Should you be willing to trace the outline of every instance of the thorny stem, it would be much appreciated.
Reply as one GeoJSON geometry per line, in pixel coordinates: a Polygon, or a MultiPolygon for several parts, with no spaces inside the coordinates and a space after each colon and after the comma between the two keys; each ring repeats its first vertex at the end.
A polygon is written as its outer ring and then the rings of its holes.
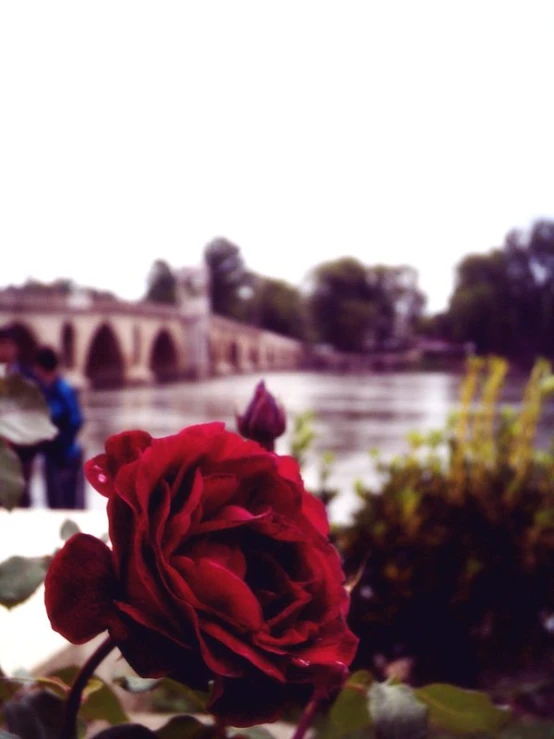
{"type": "Polygon", "coordinates": [[[215,736],[219,739],[226,739],[227,735],[226,728],[226,724],[216,717],[214,724],[215,728],[215,736]]]}
{"type": "Polygon", "coordinates": [[[108,636],[89,658],[82,667],[75,680],[70,690],[66,703],[63,724],[59,739],[75,739],[76,735],[76,727],[77,715],[81,704],[82,694],[89,680],[93,674],[96,668],[103,660],[116,646],[112,638],[108,636]]]}
{"type": "Polygon", "coordinates": [[[315,717],[321,696],[316,692],[306,706],[295,731],[291,739],[303,739],[306,732],[310,727],[315,717]]]}

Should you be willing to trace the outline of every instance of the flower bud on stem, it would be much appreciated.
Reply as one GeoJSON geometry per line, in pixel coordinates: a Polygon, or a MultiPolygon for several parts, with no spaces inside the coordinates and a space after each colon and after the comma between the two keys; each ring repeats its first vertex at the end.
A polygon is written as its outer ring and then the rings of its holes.
{"type": "Polygon", "coordinates": [[[97,667],[103,660],[116,646],[112,638],[108,636],[89,658],[82,667],[75,680],[70,690],[66,703],[64,718],[63,724],[59,739],[76,739],[76,724],[78,712],[81,705],[82,693],[97,667]]]}
{"type": "Polygon", "coordinates": [[[267,389],[264,382],[260,381],[257,385],[252,399],[243,414],[236,416],[237,429],[243,437],[256,441],[268,451],[273,452],[275,448],[275,439],[282,435],[286,428],[286,415],[284,409],[267,389]]]}

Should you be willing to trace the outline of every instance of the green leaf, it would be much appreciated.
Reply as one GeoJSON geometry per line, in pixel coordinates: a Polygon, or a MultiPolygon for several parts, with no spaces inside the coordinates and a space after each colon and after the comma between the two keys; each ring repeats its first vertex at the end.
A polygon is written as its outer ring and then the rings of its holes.
{"type": "Polygon", "coordinates": [[[510,717],[509,711],[495,706],[486,694],[475,691],[464,690],[447,684],[441,684],[435,683],[413,690],[417,698],[428,706],[430,721],[439,728],[450,731],[466,734],[480,731],[494,734],[506,724],[510,717]]]}
{"type": "Polygon", "coordinates": [[[67,518],[62,524],[60,530],[60,537],[63,541],[67,541],[70,538],[76,533],[80,533],[80,529],[78,525],[73,521],[67,518]]]}
{"type": "Polygon", "coordinates": [[[554,392],[554,375],[549,375],[541,380],[539,384],[540,390],[543,395],[547,395],[554,392]]]}
{"type": "Polygon", "coordinates": [[[134,676],[127,676],[126,675],[115,678],[113,682],[120,687],[128,692],[135,694],[151,691],[157,687],[162,683],[162,679],[151,679],[134,676]]]}
{"type": "Polygon", "coordinates": [[[409,686],[402,684],[395,685],[375,682],[369,687],[369,711],[378,739],[424,739],[428,733],[427,707],[416,699],[414,692],[409,686]]]}
{"type": "Polygon", "coordinates": [[[9,733],[0,729],[0,739],[22,739],[14,734],[10,733],[9,733]]]}
{"type": "Polygon", "coordinates": [[[43,581],[51,560],[50,556],[29,558],[18,556],[13,556],[0,564],[0,603],[9,609],[25,601],[33,594],[43,581]]]}
{"type": "Polygon", "coordinates": [[[0,439],[0,505],[10,510],[17,506],[23,493],[25,484],[22,469],[21,463],[17,455],[5,442],[0,439]]]}
{"type": "MultiPolygon", "coordinates": [[[[85,696],[78,715],[86,721],[104,720],[113,725],[128,723],[129,719],[121,706],[119,699],[110,687],[102,680],[96,676],[87,685],[85,696]]],[[[79,667],[69,667],[57,671],[47,677],[52,678],[58,678],[64,683],[68,685],[72,684],[79,671],[79,667]]]]}
{"type": "Polygon", "coordinates": [[[275,739],[273,734],[263,727],[258,726],[247,728],[236,728],[227,730],[227,735],[230,737],[235,737],[239,739],[243,737],[246,739],[275,739]]]}
{"type": "Polygon", "coordinates": [[[215,727],[203,724],[193,717],[189,716],[178,716],[173,718],[161,728],[156,731],[156,736],[160,739],[209,739],[215,735],[215,727]]]}
{"type": "MultiPolygon", "coordinates": [[[[63,682],[60,678],[54,677],[17,677],[7,678],[4,676],[0,678],[0,705],[6,700],[10,698],[23,688],[29,687],[34,688],[40,686],[51,691],[59,697],[65,700],[70,690],[70,686],[63,682]]],[[[87,685],[82,694],[86,696],[100,687],[97,680],[93,679],[87,685]]]]}
{"type": "Polygon", "coordinates": [[[181,683],[168,678],[164,678],[159,682],[158,689],[154,695],[155,706],[156,710],[177,713],[194,713],[205,712],[210,700],[210,693],[194,690],[187,686],[181,683]]]}
{"type": "Polygon", "coordinates": [[[15,733],[20,739],[58,739],[62,727],[65,703],[57,697],[46,691],[37,691],[24,696],[19,700],[11,700],[6,703],[3,710],[8,730],[15,733]]]}
{"type": "Polygon", "coordinates": [[[58,429],[51,423],[48,406],[39,387],[17,375],[12,375],[0,379],[0,437],[19,445],[33,445],[41,441],[52,439],[57,435],[58,429]]]}
{"type": "Polygon", "coordinates": [[[373,681],[373,677],[369,672],[361,670],[353,674],[344,685],[330,709],[328,717],[335,730],[333,734],[338,736],[344,733],[348,733],[371,725],[371,719],[368,709],[368,690],[373,681]]]}

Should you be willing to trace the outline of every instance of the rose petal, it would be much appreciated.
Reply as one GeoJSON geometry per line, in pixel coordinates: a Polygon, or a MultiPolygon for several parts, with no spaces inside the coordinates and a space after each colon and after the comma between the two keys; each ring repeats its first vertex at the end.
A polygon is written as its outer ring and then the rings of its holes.
{"type": "Polygon", "coordinates": [[[124,466],[137,460],[145,449],[149,447],[152,442],[152,437],[146,432],[138,430],[114,435],[108,438],[105,445],[106,453],[98,455],[84,464],[85,475],[92,486],[103,495],[109,497],[114,491],[114,480],[116,475],[124,466]]]}
{"type": "Polygon", "coordinates": [[[238,679],[224,679],[216,678],[209,709],[219,717],[223,723],[236,727],[246,727],[280,720],[284,709],[290,701],[292,693],[297,700],[303,698],[307,700],[311,692],[310,688],[305,688],[302,696],[302,687],[292,686],[269,679],[262,673],[255,672],[247,677],[238,679]]]}
{"type": "Polygon", "coordinates": [[[239,486],[239,481],[235,474],[224,473],[203,475],[204,491],[202,503],[205,516],[210,516],[222,507],[226,505],[235,494],[239,486]]]}
{"type": "Polygon", "coordinates": [[[90,535],[79,533],[71,537],[53,558],[45,579],[45,600],[46,610],[53,629],[74,644],[82,644],[107,629],[114,611],[113,603],[117,588],[110,549],[101,541],[90,535]]]}
{"type": "Polygon", "coordinates": [[[269,655],[259,648],[252,644],[248,643],[219,624],[211,621],[206,621],[201,624],[202,632],[213,637],[219,642],[224,645],[234,654],[241,657],[260,670],[265,674],[279,681],[285,680],[283,667],[279,665],[278,661],[274,655],[269,655]]]}
{"type": "Polygon", "coordinates": [[[184,578],[198,600],[200,609],[206,609],[223,620],[231,624],[234,629],[244,632],[257,631],[262,627],[263,621],[261,606],[247,584],[233,573],[219,564],[205,559],[194,561],[187,557],[173,557],[173,564],[184,574],[184,578]]]}
{"type": "Polygon", "coordinates": [[[198,524],[193,526],[191,530],[191,535],[197,536],[226,529],[228,529],[262,520],[265,516],[269,515],[269,512],[263,512],[258,515],[253,515],[245,509],[234,505],[229,505],[221,509],[218,513],[217,517],[210,520],[205,520],[198,524]]]}
{"type": "Polygon", "coordinates": [[[113,475],[109,465],[109,458],[107,454],[100,454],[85,463],[84,468],[85,476],[90,483],[98,492],[106,497],[112,496],[113,488],[113,475]]]}
{"type": "Polygon", "coordinates": [[[326,509],[322,501],[309,492],[304,492],[302,499],[302,513],[314,528],[323,536],[327,537],[330,530],[326,509]]]}
{"type": "Polygon", "coordinates": [[[246,559],[238,544],[225,543],[208,538],[202,538],[199,540],[194,540],[192,544],[188,545],[181,553],[194,560],[205,559],[216,563],[235,574],[244,581],[247,569],[246,559]]]}
{"type": "Polygon", "coordinates": [[[106,453],[113,463],[119,467],[134,461],[140,457],[143,451],[154,443],[150,434],[141,430],[133,430],[114,435],[108,438],[105,445],[106,453]]]}

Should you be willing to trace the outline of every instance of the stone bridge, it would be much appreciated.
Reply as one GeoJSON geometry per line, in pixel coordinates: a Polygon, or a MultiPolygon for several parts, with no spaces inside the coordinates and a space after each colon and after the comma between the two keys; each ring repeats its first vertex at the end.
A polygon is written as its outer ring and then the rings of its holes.
{"type": "Polygon", "coordinates": [[[71,292],[67,295],[30,295],[24,289],[11,288],[0,292],[0,325],[8,324],[13,327],[20,347],[22,361],[29,362],[37,345],[45,343],[59,352],[65,375],[77,385],[98,387],[168,381],[180,378],[203,378],[215,375],[255,371],[290,370],[301,367],[304,360],[304,348],[302,343],[273,333],[210,314],[205,295],[183,301],[177,306],[163,305],[144,301],[135,303],[109,299],[93,299],[87,291],[71,292]]]}

